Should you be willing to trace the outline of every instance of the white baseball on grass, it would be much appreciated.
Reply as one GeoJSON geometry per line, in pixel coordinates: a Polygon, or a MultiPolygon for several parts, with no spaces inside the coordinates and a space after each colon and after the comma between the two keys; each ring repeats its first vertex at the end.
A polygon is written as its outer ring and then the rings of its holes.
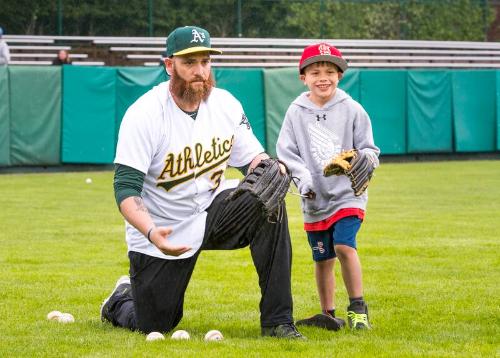
{"type": "Polygon", "coordinates": [[[188,332],[184,330],[177,330],[171,335],[171,339],[178,340],[186,340],[190,339],[190,336],[188,332]]]}
{"type": "Polygon", "coordinates": [[[85,182],[88,184],[91,184],[92,183],[92,179],[91,178],[87,178],[85,182]]]}
{"type": "Polygon", "coordinates": [[[221,332],[217,330],[211,330],[206,333],[205,338],[204,336],[205,341],[220,341],[224,338],[221,332]]]}
{"type": "Polygon", "coordinates": [[[163,340],[165,338],[163,334],[159,332],[150,332],[146,337],[146,341],[150,341],[163,340]]]}
{"type": "Polygon", "coordinates": [[[58,322],[63,323],[74,323],[75,321],[75,320],[72,314],[68,313],[62,313],[62,315],[57,318],[58,322]]]}
{"type": "Polygon", "coordinates": [[[53,311],[52,311],[47,314],[47,318],[48,320],[52,320],[56,321],[60,318],[59,317],[63,315],[63,313],[59,311],[55,310],[53,311]]]}

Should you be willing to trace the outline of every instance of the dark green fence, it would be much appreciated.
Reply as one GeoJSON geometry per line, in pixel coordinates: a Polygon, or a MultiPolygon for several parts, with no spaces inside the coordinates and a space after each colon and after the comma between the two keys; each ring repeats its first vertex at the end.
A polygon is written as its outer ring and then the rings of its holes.
{"type": "MultiPolygon", "coordinates": [[[[113,161],[117,135],[121,119],[129,105],[149,89],[168,78],[162,68],[78,67],[0,66],[0,166],[39,165],[54,165],[65,163],[109,164],[113,161]]],[[[353,69],[347,71],[339,86],[364,106],[372,120],[375,141],[383,154],[491,152],[500,151],[500,70],[375,70],[353,69]]],[[[218,87],[225,88],[240,100],[258,138],[271,154],[275,155],[275,144],[284,115],[290,103],[306,88],[299,79],[296,68],[276,69],[247,69],[215,68],[214,73],[218,87]]]]}

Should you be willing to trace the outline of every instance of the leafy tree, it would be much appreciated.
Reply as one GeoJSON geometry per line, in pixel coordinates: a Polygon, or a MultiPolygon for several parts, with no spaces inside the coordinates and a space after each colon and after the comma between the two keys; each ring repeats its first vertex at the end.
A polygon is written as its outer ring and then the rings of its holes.
{"type": "Polygon", "coordinates": [[[483,41],[485,38],[485,31],[490,23],[493,21],[493,13],[489,7],[484,13],[483,1],[465,0],[443,0],[441,1],[412,1],[408,3],[408,39],[423,40],[456,40],[483,41]]]}
{"type": "Polygon", "coordinates": [[[359,1],[353,2],[324,0],[324,2],[318,1],[304,1],[303,3],[295,2],[290,5],[291,14],[288,19],[289,23],[296,27],[303,37],[318,38],[338,38],[347,39],[351,38],[372,39],[391,39],[398,38],[399,30],[398,21],[393,20],[399,18],[399,8],[398,4],[391,1],[359,1]]]}
{"type": "Polygon", "coordinates": [[[55,11],[56,7],[56,0],[42,1],[18,0],[14,1],[4,0],[0,0],[0,25],[10,34],[34,34],[39,35],[56,33],[55,11]]]}
{"type": "MultiPolygon", "coordinates": [[[[457,40],[480,41],[484,39],[486,31],[493,22],[494,15],[491,7],[486,7],[487,0],[270,0],[240,0],[241,8],[242,36],[249,37],[310,38],[380,39],[457,40]]],[[[153,36],[165,36],[176,27],[188,24],[195,24],[207,28],[214,37],[238,37],[238,0],[106,0],[0,0],[0,24],[9,34],[58,35],[58,5],[62,4],[63,34],[77,36],[147,36],[149,32],[149,4],[153,5],[153,36]]]]}
{"type": "Polygon", "coordinates": [[[130,0],[125,2],[117,0],[109,0],[105,1],[97,0],[88,0],[84,1],[74,0],[63,0],[64,22],[64,35],[86,36],[138,36],[147,34],[148,28],[148,22],[147,1],[130,0]]]}
{"type": "Polygon", "coordinates": [[[289,38],[296,37],[296,31],[288,21],[288,17],[290,10],[291,1],[283,0],[261,0],[259,1],[242,1],[242,24],[244,37],[259,37],[289,38]]]}
{"type": "Polygon", "coordinates": [[[431,40],[468,40],[479,41],[484,40],[485,26],[491,23],[493,19],[491,9],[486,9],[486,14],[483,2],[475,0],[443,0],[439,1],[419,0],[395,0],[349,1],[317,0],[315,1],[296,1],[290,4],[289,23],[294,26],[303,37],[378,39],[408,39],[431,40]]]}

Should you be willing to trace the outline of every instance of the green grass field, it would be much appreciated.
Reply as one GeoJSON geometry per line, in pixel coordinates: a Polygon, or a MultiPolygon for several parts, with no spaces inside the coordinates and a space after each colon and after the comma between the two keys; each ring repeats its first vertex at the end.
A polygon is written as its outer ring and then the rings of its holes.
{"type": "MultiPolygon", "coordinates": [[[[500,254],[500,161],[465,161],[394,164],[382,164],[370,186],[370,200],[366,220],[358,236],[359,253],[363,264],[365,296],[369,305],[373,330],[366,332],[333,332],[312,328],[301,330],[309,339],[304,342],[294,342],[260,337],[258,304],[260,296],[256,276],[248,250],[203,252],[200,257],[187,293],[184,317],[178,328],[191,332],[192,340],[146,342],[144,336],[101,323],[99,316],[100,303],[109,293],[118,277],[128,272],[123,221],[113,201],[112,172],[18,174],[0,175],[0,318],[0,357],[31,356],[129,356],[215,356],[219,357],[296,356],[307,357],[352,356],[452,356],[487,357],[500,356],[500,310],[499,306],[500,254]],[[77,321],[67,325],[46,321],[46,314],[52,310],[71,312],[77,321]],[[203,342],[203,336],[209,329],[219,329],[225,336],[224,342],[203,342]],[[93,184],[85,184],[86,177],[92,177],[93,184]]],[[[293,249],[293,289],[296,319],[319,311],[310,251],[302,227],[302,220],[297,197],[289,196],[288,203],[293,249]]],[[[347,296],[337,267],[337,310],[340,317],[346,318],[347,296]]]]}

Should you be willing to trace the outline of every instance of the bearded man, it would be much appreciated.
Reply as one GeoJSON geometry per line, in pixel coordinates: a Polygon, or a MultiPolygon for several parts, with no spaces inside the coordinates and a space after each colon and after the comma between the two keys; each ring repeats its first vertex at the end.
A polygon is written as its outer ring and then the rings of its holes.
{"type": "Polygon", "coordinates": [[[211,47],[209,32],[193,25],[174,29],[166,40],[165,68],[171,79],[148,91],[128,109],[121,124],[115,160],[114,192],[119,209],[125,220],[128,255],[130,262],[129,276],[122,276],[117,282],[114,290],[101,306],[101,319],[114,325],[140,331],[146,334],[154,331],[167,332],[176,327],[183,316],[184,296],[198,257],[202,250],[231,250],[249,246],[258,276],[261,293],[260,308],[261,335],[283,338],[303,339],[293,324],[291,285],[291,247],[286,212],[278,223],[271,223],[262,215],[255,198],[247,193],[234,200],[225,200],[238,184],[238,180],[226,180],[225,173],[228,166],[235,167],[245,172],[250,171],[262,160],[269,158],[254,135],[240,103],[229,92],[215,88],[211,72],[211,54],[222,53],[211,47]]]}

